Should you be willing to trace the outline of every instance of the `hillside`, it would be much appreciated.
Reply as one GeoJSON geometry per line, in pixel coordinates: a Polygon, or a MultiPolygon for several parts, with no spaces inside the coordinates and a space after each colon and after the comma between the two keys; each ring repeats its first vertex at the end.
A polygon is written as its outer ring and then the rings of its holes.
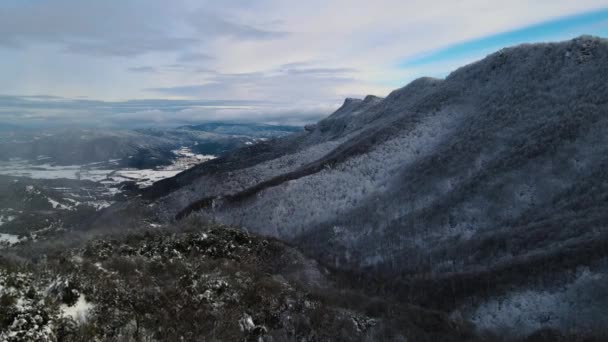
{"type": "MultiPolygon", "coordinates": [[[[347,99],[337,112],[306,130],[275,141],[248,146],[155,184],[144,193],[142,215],[155,215],[160,222],[171,222],[193,215],[289,241],[324,264],[340,270],[364,271],[382,279],[384,291],[398,294],[401,299],[472,320],[478,328],[524,336],[545,327],[583,334],[602,332],[608,320],[605,284],[608,247],[608,140],[608,86],[603,75],[608,75],[608,40],[585,36],[562,43],[524,45],[501,50],[482,60],[456,70],[444,79],[421,78],[381,99],[370,95],[363,100],[347,99]]],[[[111,214],[122,209],[111,208],[111,214]]]]}
{"type": "MultiPolygon", "coordinates": [[[[45,249],[46,261],[25,265],[16,258],[0,258],[0,338],[4,341],[254,341],[372,341],[383,340],[448,341],[475,340],[468,326],[455,324],[444,314],[405,304],[394,304],[385,299],[369,297],[352,289],[335,287],[334,274],[285,244],[273,239],[266,239],[226,227],[206,225],[193,220],[174,226],[121,233],[90,241],[80,248],[62,249],[56,245],[45,249]]],[[[15,248],[14,253],[22,256],[32,252],[26,245],[15,248]]]]}

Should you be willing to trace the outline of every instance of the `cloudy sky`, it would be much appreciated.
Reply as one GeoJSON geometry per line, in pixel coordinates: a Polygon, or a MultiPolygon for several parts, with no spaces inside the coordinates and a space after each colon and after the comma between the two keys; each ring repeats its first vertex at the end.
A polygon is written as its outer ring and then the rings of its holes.
{"type": "Polygon", "coordinates": [[[313,121],[335,109],[345,97],[359,97],[369,94],[384,95],[420,76],[443,77],[457,67],[480,58],[501,47],[526,42],[569,39],[582,34],[608,36],[608,3],[604,0],[513,0],[509,1],[463,0],[414,1],[410,0],[222,0],[116,0],[96,1],[74,0],[0,0],[0,124],[37,125],[59,124],[150,125],[169,125],[212,120],[251,120],[268,122],[297,123],[313,121]]]}

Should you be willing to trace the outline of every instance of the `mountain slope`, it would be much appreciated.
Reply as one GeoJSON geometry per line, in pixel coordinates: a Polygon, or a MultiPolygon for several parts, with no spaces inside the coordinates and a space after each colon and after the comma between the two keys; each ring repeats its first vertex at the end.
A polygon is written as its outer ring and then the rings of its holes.
{"type": "MultiPolygon", "coordinates": [[[[369,297],[352,289],[335,287],[333,274],[291,247],[273,239],[266,239],[226,227],[207,225],[192,220],[173,226],[136,231],[93,239],[80,248],[61,249],[51,245],[46,248],[44,262],[22,265],[15,260],[0,258],[0,338],[7,341],[87,341],[92,340],[115,341],[290,341],[369,341],[386,340],[447,341],[476,340],[467,326],[455,324],[444,314],[405,304],[391,303],[385,299],[369,297]]],[[[23,246],[14,252],[23,256],[29,251],[23,246]]]]}
{"type": "Polygon", "coordinates": [[[387,277],[404,298],[428,306],[454,312],[476,320],[480,327],[492,329],[521,327],[517,333],[529,333],[546,326],[586,332],[603,327],[608,321],[590,318],[608,303],[601,290],[582,298],[576,294],[580,286],[594,286],[605,278],[608,237],[608,156],[608,86],[603,76],[608,74],[608,40],[585,36],[562,43],[524,45],[502,50],[450,74],[445,80],[421,78],[383,98],[348,99],[338,111],[305,131],[267,144],[252,146],[197,167],[153,187],[146,196],[159,220],[172,221],[194,213],[217,221],[295,242],[307,253],[334,267],[359,271],[370,270],[387,277]],[[523,323],[515,321],[517,303],[533,292],[547,301],[530,305],[523,323]],[[568,307],[552,304],[564,301],[585,301],[568,307]],[[491,304],[502,298],[513,307],[491,304]],[[546,306],[551,313],[548,318],[541,318],[546,306]]]}

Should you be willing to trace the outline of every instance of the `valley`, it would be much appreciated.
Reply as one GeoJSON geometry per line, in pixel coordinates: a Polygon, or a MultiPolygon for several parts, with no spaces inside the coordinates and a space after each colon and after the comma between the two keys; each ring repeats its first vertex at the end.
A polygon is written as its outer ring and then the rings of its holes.
{"type": "Polygon", "coordinates": [[[242,124],[236,126],[242,134],[248,126],[252,131],[251,136],[234,135],[230,128],[218,123],[210,129],[225,129],[221,134],[211,136],[199,126],[191,137],[193,129],[146,130],[146,135],[136,132],[115,131],[95,132],[85,130],[75,139],[75,131],[59,137],[53,133],[38,134],[6,132],[0,134],[5,141],[10,140],[14,146],[2,145],[0,150],[17,156],[0,161],[0,248],[33,241],[49,239],[76,231],[83,231],[103,209],[138,196],[142,190],[163,179],[170,178],[190,168],[213,159],[216,155],[202,154],[193,151],[210,151],[222,153],[239,145],[246,146],[259,140],[263,141],[281,133],[264,126],[242,124]],[[100,161],[73,151],[88,150],[90,144],[94,144],[93,150],[101,156],[121,157],[100,161]],[[38,151],[42,145],[38,145],[41,139],[47,139],[42,146],[52,153],[25,159],[36,154],[28,151],[38,151]],[[177,141],[157,141],[157,135],[181,136],[177,141]],[[117,152],[114,146],[124,141],[126,136],[130,145],[117,152]],[[61,147],[68,142],[70,146],[67,151],[61,147]],[[83,164],[74,164],[79,160],[91,161],[83,164]],[[189,143],[181,147],[180,143],[189,143]]]}
{"type": "MultiPolygon", "coordinates": [[[[80,165],[55,165],[46,163],[41,164],[20,159],[12,159],[8,161],[0,161],[0,175],[16,177],[23,177],[33,179],[66,179],[99,182],[106,185],[110,188],[117,188],[120,183],[127,182],[133,182],[140,188],[147,187],[160,180],[171,177],[198,164],[216,158],[212,155],[195,154],[186,146],[170,152],[174,155],[171,164],[145,169],[141,169],[125,167],[125,162],[121,159],[117,159],[80,165]]],[[[127,160],[134,156],[126,156],[127,160]]]]}

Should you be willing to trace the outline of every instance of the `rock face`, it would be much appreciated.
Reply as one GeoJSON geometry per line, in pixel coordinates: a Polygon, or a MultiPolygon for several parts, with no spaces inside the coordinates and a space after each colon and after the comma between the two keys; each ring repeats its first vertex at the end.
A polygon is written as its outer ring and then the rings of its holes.
{"type": "Polygon", "coordinates": [[[416,303],[471,318],[480,328],[495,329],[504,327],[522,335],[544,327],[593,332],[608,324],[608,297],[599,285],[605,280],[608,251],[608,86],[608,40],[585,36],[562,43],[524,45],[505,49],[455,71],[445,79],[421,78],[383,98],[368,96],[363,100],[347,99],[342,107],[312,128],[276,141],[251,146],[190,170],[155,186],[146,194],[147,204],[160,220],[171,221],[195,214],[296,243],[307,253],[334,267],[358,271],[367,270],[388,278],[393,291],[416,303]]]}

